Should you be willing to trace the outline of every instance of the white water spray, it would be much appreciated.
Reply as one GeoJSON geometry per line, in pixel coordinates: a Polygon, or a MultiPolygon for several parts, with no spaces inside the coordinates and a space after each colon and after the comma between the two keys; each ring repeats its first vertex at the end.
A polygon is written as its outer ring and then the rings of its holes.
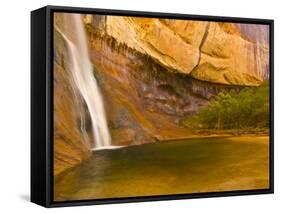
{"type": "Polygon", "coordinates": [[[76,39],[75,44],[71,41],[60,31],[61,34],[64,38],[69,48],[70,66],[70,71],[72,74],[74,82],[85,102],[89,111],[90,116],[92,125],[92,130],[94,137],[95,141],[95,145],[93,149],[111,148],[111,139],[108,128],[104,108],[102,97],[95,78],[93,72],[93,67],[91,63],[88,51],[87,44],[86,36],[82,20],[82,17],[78,14],[72,14],[72,16],[74,23],[73,29],[72,29],[76,39]]]}

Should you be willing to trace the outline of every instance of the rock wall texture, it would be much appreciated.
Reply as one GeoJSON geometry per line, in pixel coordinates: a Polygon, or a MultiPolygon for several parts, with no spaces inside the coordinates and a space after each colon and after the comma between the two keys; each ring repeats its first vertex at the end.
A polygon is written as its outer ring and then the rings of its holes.
{"type": "Polygon", "coordinates": [[[54,32],[54,69],[53,74],[54,80],[54,86],[53,90],[54,96],[54,145],[54,174],[55,176],[79,164],[90,156],[90,147],[89,140],[86,135],[81,132],[81,118],[84,118],[79,109],[83,104],[81,99],[79,99],[79,95],[75,94],[75,91],[73,87],[71,76],[68,69],[68,52],[66,43],[55,27],[54,32]]]}
{"type": "Polygon", "coordinates": [[[139,52],[152,57],[155,61],[171,70],[181,73],[187,74],[194,78],[215,83],[242,85],[258,85],[262,81],[268,77],[269,50],[268,43],[268,26],[264,25],[240,24],[212,22],[192,21],[165,19],[125,17],[113,16],[96,16],[88,21],[94,27],[98,27],[99,31],[116,39],[119,43],[123,44],[139,52]]]}
{"type": "MultiPolygon", "coordinates": [[[[179,120],[183,117],[194,114],[199,108],[208,104],[210,100],[220,92],[234,90],[240,91],[241,86],[226,85],[196,79],[187,74],[171,68],[167,65],[161,63],[150,54],[137,50],[126,43],[121,43],[118,39],[107,33],[107,17],[101,16],[93,16],[95,17],[85,19],[90,45],[89,49],[94,66],[96,71],[95,75],[98,80],[101,89],[104,96],[105,105],[112,135],[113,144],[119,145],[140,144],[173,139],[192,137],[193,133],[189,130],[179,125],[179,120]]],[[[201,43],[195,36],[182,33],[182,37],[187,41],[191,41],[199,47],[201,43]]],[[[205,25],[201,22],[202,26],[196,26],[203,31],[205,25]]],[[[172,63],[168,56],[167,60],[172,63]]]]}

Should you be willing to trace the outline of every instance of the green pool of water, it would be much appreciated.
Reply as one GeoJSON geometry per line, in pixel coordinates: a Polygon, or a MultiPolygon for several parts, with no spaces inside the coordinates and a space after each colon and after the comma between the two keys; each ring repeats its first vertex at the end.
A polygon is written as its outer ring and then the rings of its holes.
{"type": "Polygon", "coordinates": [[[232,137],[230,138],[223,138],[193,139],[165,142],[120,148],[121,149],[94,151],[91,158],[83,164],[56,178],[54,184],[54,197],[55,201],[105,198],[173,194],[238,190],[262,189],[269,188],[269,137],[232,137]]]}

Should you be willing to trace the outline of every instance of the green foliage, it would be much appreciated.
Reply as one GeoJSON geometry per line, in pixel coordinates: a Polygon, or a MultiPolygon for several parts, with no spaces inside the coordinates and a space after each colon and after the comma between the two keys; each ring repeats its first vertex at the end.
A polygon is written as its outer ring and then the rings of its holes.
{"type": "Polygon", "coordinates": [[[261,86],[257,87],[249,87],[245,88],[238,93],[232,91],[228,93],[220,93],[207,107],[203,107],[199,112],[190,118],[181,120],[181,124],[189,127],[203,129],[235,129],[258,128],[269,128],[269,82],[265,81],[261,86]]]}

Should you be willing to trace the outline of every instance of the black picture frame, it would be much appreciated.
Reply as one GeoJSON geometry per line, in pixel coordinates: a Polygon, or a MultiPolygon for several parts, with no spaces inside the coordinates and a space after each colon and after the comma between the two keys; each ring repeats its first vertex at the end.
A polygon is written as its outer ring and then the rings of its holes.
{"type": "Polygon", "coordinates": [[[274,21],[269,19],[260,19],[214,16],[192,15],[151,12],[101,9],[71,7],[53,6],[47,6],[31,12],[31,201],[45,207],[55,207],[85,205],[116,203],[152,201],[196,198],[247,195],[274,193],[274,21]],[[53,103],[53,12],[78,13],[90,13],[104,15],[147,17],[167,18],[210,21],[221,22],[243,23],[262,24],[269,25],[270,31],[270,63],[269,67],[270,73],[270,153],[270,162],[270,188],[266,189],[237,191],[232,191],[168,195],[120,198],[100,199],[59,202],[53,202],[53,103]]]}

